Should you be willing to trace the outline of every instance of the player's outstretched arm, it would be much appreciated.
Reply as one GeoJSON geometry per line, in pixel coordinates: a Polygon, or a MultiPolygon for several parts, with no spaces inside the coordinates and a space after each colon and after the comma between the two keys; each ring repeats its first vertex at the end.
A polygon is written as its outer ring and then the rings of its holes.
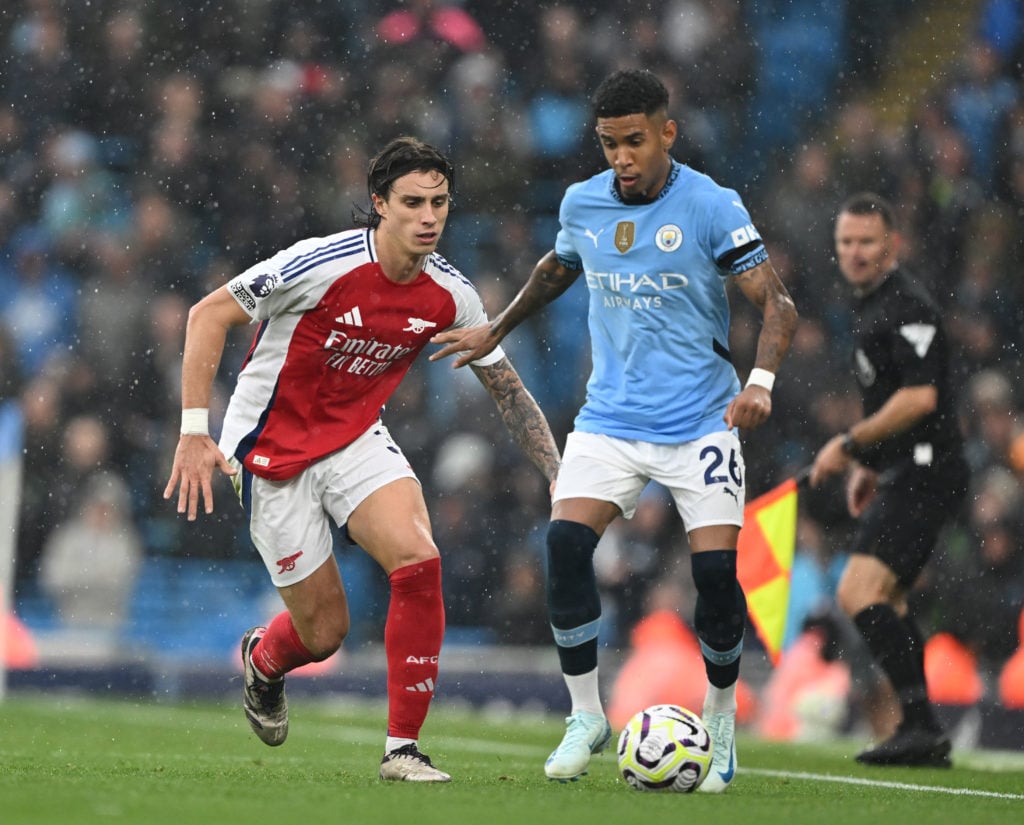
{"type": "MultiPolygon", "coordinates": [[[[182,368],[182,410],[207,410],[214,379],[221,360],[229,328],[249,322],[249,317],[224,287],[210,294],[190,309],[187,323],[182,368]]],[[[187,426],[183,419],[183,431],[176,449],[170,477],[163,496],[168,500],[178,488],[177,513],[187,513],[188,521],[196,520],[201,497],[208,515],[213,512],[212,477],[214,469],[218,468],[228,476],[236,473],[206,431],[205,422],[196,426],[194,421],[187,426]]]]}
{"type": "Polygon", "coordinates": [[[571,270],[560,264],[554,251],[549,251],[536,265],[527,282],[506,309],[493,319],[490,324],[477,327],[447,330],[432,337],[430,342],[444,346],[429,357],[432,362],[459,353],[453,364],[454,369],[462,367],[489,354],[513,328],[563,293],[576,279],[583,270],[571,270]]]}
{"type": "Polygon", "coordinates": [[[494,364],[484,367],[472,367],[473,371],[494,400],[505,424],[513,438],[527,456],[540,470],[548,480],[553,482],[556,478],[560,462],[559,452],[547,421],[538,405],[507,358],[503,358],[494,364]]]}
{"type": "MultiPolygon", "coordinates": [[[[747,299],[762,312],[762,326],[758,339],[755,367],[773,375],[777,372],[789,347],[796,327],[798,316],[794,302],[768,259],[736,277],[736,283],[747,299]]],[[[747,429],[756,427],[765,422],[771,414],[771,391],[766,387],[749,383],[729,405],[725,415],[726,426],[747,429]]]]}

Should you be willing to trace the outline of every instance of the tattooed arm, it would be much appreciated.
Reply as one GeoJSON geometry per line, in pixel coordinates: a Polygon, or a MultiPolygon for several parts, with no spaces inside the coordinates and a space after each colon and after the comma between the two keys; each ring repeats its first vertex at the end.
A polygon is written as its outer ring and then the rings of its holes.
{"type": "MultiPolygon", "coordinates": [[[[768,259],[735,277],[736,284],[748,300],[762,312],[762,326],[758,339],[755,367],[773,373],[777,372],[788,349],[797,324],[797,311],[793,301],[768,259]]],[[[752,428],[761,424],[769,417],[771,410],[771,392],[762,386],[748,385],[732,401],[726,411],[725,419],[728,427],[752,428]]]]}
{"type": "Polygon", "coordinates": [[[487,325],[446,331],[432,337],[431,342],[445,345],[429,357],[432,362],[451,355],[458,355],[452,365],[458,369],[490,353],[513,328],[566,291],[583,271],[567,269],[559,262],[555,252],[551,250],[536,265],[527,282],[509,305],[487,325]]]}
{"type": "Polygon", "coordinates": [[[517,373],[507,358],[503,358],[494,364],[484,367],[472,367],[474,372],[494,400],[505,424],[513,438],[527,456],[541,471],[549,481],[554,481],[558,471],[560,460],[558,450],[546,419],[535,400],[525,387],[517,373]]]}

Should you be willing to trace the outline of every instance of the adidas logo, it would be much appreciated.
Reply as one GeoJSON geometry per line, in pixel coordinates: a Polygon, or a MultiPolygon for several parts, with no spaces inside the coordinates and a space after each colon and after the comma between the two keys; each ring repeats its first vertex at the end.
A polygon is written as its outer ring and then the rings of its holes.
{"type": "Polygon", "coordinates": [[[417,692],[433,692],[434,688],[434,684],[433,679],[429,678],[424,681],[411,686],[406,686],[406,691],[417,692]]]}
{"type": "Polygon", "coordinates": [[[352,309],[335,318],[335,322],[342,323],[353,326],[363,326],[363,323],[358,305],[352,309]]]}

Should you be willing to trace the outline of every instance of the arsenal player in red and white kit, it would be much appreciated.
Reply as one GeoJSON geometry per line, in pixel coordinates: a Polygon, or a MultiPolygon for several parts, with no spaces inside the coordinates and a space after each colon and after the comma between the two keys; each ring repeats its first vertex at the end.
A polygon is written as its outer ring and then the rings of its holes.
{"type": "MultiPolygon", "coordinates": [[[[380,418],[381,410],[429,339],[437,332],[487,323],[475,288],[435,251],[448,215],[453,171],[449,160],[434,148],[413,138],[398,138],[371,161],[368,178],[371,204],[364,226],[327,237],[306,239],[253,266],[198,302],[189,313],[182,369],[182,430],[165,496],[178,492],[178,512],[196,519],[201,498],[207,514],[213,511],[211,483],[215,468],[231,476],[249,520],[250,535],[287,607],[265,627],[252,627],[241,640],[245,680],[243,705],[254,732],[269,746],[283,743],[289,729],[283,675],[301,665],[325,659],[340,647],[351,624],[344,587],[334,558],[329,519],[346,528],[350,538],[378,562],[389,576],[391,594],[385,631],[389,701],[387,737],[379,777],[388,780],[447,782],[450,778],[418,750],[418,736],[433,696],[444,626],[440,558],[417,477],[380,418]],[[209,436],[207,409],[229,328],[251,322],[258,326],[226,412],[219,445],[209,436]]],[[[501,349],[471,365],[494,400],[513,438],[551,482],[558,471],[559,453],[545,418],[501,349]]]]}

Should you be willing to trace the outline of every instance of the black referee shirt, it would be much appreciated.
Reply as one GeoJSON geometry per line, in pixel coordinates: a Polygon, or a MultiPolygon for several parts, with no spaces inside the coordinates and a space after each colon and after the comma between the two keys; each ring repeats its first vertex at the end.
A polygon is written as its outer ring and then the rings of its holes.
{"type": "Polygon", "coordinates": [[[932,385],[938,389],[937,409],[909,430],[863,450],[857,459],[877,472],[910,461],[920,464],[940,464],[953,453],[962,453],[962,440],[956,412],[956,402],[951,392],[948,343],[938,306],[923,288],[913,282],[903,270],[895,269],[874,291],[853,300],[853,329],[854,337],[853,370],[861,390],[864,416],[871,416],[902,387],[932,385]]]}

